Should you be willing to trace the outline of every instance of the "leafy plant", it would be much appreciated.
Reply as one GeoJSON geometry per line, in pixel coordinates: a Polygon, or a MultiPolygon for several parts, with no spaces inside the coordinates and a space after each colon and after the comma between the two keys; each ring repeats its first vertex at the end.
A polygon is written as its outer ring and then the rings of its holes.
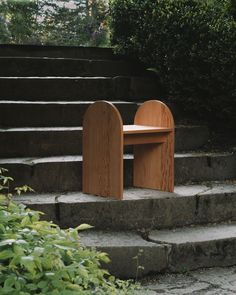
{"type": "Polygon", "coordinates": [[[111,0],[111,22],[112,42],[117,52],[131,56],[135,56],[141,59],[148,67],[155,68],[161,82],[165,89],[165,96],[182,103],[184,107],[199,115],[204,115],[205,118],[215,120],[221,119],[225,121],[236,120],[234,112],[236,105],[236,43],[235,0],[155,0],[111,0]]]}
{"type": "MultiPolygon", "coordinates": [[[[101,262],[110,262],[107,254],[83,247],[80,243],[78,235],[78,230],[89,228],[86,224],[73,229],[62,230],[56,225],[46,221],[40,221],[40,216],[42,213],[28,209],[23,205],[12,202],[9,190],[9,182],[13,181],[11,177],[5,176],[6,170],[1,168],[0,171],[0,243],[0,295],[29,295],[33,294],[50,295],[64,295],[119,294],[133,294],[137,288],[137,285],[133,285],[130,281],[123,281],[116,279],[100,267],[101,262]]],[[[27,186],[15,189],[19,193],[30,190],[27,186]]]]}

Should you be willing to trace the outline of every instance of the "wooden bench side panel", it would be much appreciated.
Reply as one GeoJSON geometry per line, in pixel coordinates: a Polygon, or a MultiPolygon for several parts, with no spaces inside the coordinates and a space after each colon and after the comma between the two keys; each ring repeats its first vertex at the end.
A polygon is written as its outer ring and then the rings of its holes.
{"type": "Polygon", "coordinates": [[[83,192],[86,193],[106,197],[113,197],[119,199],[123,199],[123,125],[121,117],[115,106],[108,102],[100,101],[91,105],[86,112],[83,123],[83,192]]]}
{"type": "Polygon", "coordinates": [[[162,102],[157,100],[150,100],[145,102],[138,108],[138,109],[135,116],[134,123],[134,124],[141,125],[160,127],[169,127],[174,128],[174,122],[172,114],[168,107],[162,102]]]}
{"type": "Polygon", "coordinates": [[[173,128],[171,132],[158,135],[161,136],[165,136],[166,140],[162,143],[158,144],[134,145],[134,186],[138,187],[154,189],[159,189],[165,191],[173,192],[174,188],[174,122],[173,117],[168,107],[162,102],[155,100],[150,100],[141,105],[137,111],[134,121],[134,124],[141,125],[163,127],[168,127],[173,128]]]}

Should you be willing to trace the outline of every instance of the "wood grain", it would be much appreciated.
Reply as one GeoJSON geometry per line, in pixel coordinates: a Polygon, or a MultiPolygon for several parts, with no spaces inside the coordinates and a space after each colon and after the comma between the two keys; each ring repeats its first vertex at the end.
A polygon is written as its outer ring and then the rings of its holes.
{"type": "Polygon", "coordinates": [[[158,127],[149,126],[137,125],[125,125],[124,124],[123,129],[124,134],[133,134],[142,133],[140,134],[149,133],[156,133],[172,131],[172,128],[158,127]]]}
{"type": "Polygon", "coordinates": [[[134,125],[124,125],[118,110],[111,103],[103,101],[96,102],[89,107],[85,115],[83,125],[83,192],[106,197],[113,197],[119,199],[123,199],[123,149],[124,145],[134,145],[134,186],[154,189],[158,189],[172,192],[174,188],[174,121],[171,113],[167,106],[161,102],[156,100],[152,100],[146,102],[139,107],[135,116],[134,125]]]}
{"type": "Polygon", "coordinates": [[[134,123],[136,125],[154,126],[159,127],[170,128],[172,132],[164,133],[160,133],[160,137],[164,135],[165,139],[162,143],[139,145],[134,145],[134,186],[146,188],[157,189],[165,191],[173,192],[174,188],[174,121],[171,113],[167,106],[161,102],[156,100],[152,100],[146,102],[139,107],[135,116],[134,123]]]}
{"type": "Polygon", "coordinates": [[[121,117],[117,109],[110,102],[100,101],[91,105],[88,109],[85,115],[83,125],[83,192],[86,193],[106,197],[113,197],[117,199],[123,199],[123,125],[121,117]]]}

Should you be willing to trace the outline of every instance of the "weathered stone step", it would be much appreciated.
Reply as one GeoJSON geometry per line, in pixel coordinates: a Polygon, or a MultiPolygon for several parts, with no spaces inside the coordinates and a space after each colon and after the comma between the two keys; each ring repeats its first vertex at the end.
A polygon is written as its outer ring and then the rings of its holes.
{"type": "MultiPolygon", "coordinates": [[[[4,142],[4,145],[0,145],[0,158],[13,157],[28,157],[43,156],[41,157],[64,155],[77,155],[82,153],[82,127],[53,127],[41,128],[20,128],[0,129],[0,142],[4,142]]],[[[208,129],[204,126],[177,126],[176,129],[175,151],[192,150],[202,147],[208,141],[208,129]]],[[[133,151],[130,148],[126,151],[133,151]]]]}
{"type": "MultiPolygon", "coordinates": [[[[81,191],[82,171],[82,156],[56,156],[58,157],[40,158],[20,158],[0,159],[0,166],[8,168],[11,174],[16,181],[15,185],[27,184],[34,188],[38,192],[75,191],[81,191]]],[[[175,184],[181,184],[186,183],[191,181],[194,182],[232,179],[236,179],[236,154],[232,152],[233,153],[200,153],[178,154],[175,155],[175,184]]],[[[124,177],[126,186],[132,186],[132,169],[133,159],[132,155],[125,155],[124,167],[125,167],[124,177]]]]}
{"type": "Polygon", "coordinates": [[[236,224],[222,224],[218,225],[211,225],[196,227],[181,228],[174,230],[151,231],[147,237],[150,241],[146,241],[137,234],[130,232],[89,231],[80,234],[82,243],[88,247],[92,247],[109,254],[112,262],[107,266],[111,273],[123,278],[137,277],[137,266],[141,266],[138,272],[139,276],[161,272],[182,272],[206,267],[229,266],[236,264],[236,224]]]}
{"type": "Polygon", "coordinates": [[[143,235],[152,229],[162,229],[180,227],[192,225],[220,222],[231,220],[236,220],[236,190],[235,181],[230,183],[224,182],[210,182],[200,185],[195,185],[175,186],[174,193],[163,192],[155,190],[132,188],[124,189],[124,199],[121,201],[84,194],[81,192],[24,195],[15,197],[16,202],[21,202],[33,209],[41,211],[45,213],[44,219],[51,220],[64,228],[73,227],[83,223],[87,223],[92,225],[98,230],[141,230],[143,235]]]}
{"type": "Polygon", "coordinates": [[[73,59],[57,58],[38,58],[16,57],[0,57],[0,77],[27,77],[34,76],[38,77],[57,76],[63,76],[67,77],[74,76],[86,76],[84,77],[100,76],[111,77],[124,75],[122,76],[132,75],[130,76],[150,75],[150,72],[144,70],[143,66],[137,62],[120,61],[110,60],[73,59]]]}
{"type": "Polygon", "coordinates": [[[32,101],[37,100],[57,100],[55,101],[62,100],[93,100],[106,99],[104,100],[134,99],[138,100],[145,99],[150,99],[150,97],[158,97],[160,90],[157,82],[155,78],[130,77],[126,76],[110,77],[79,77],[0,77],[0,100],[28,100],[32,101]]]}
{"type": "Polygon", "coordinates": [[[13,57],[50,57],[69,58],[92,59],[118,59],[119,57],[113,54],[112,48],[85,47],[67,46],[59,46],[25,45],[20,45],[0,44],[0,56],[13,57]]]}
{"type": "MultiPolygon", "coordinates": [[[[65,127],[82,126],[84,113],[92,102],[90,101],[45,101],[0,101],[0,108],[1,112],[0,121],[0,127],[6,128],[13,127],[51,127],[55,126],[60,127],[65,127]]],[[[118,109],[125,124],[132,124],[135,113],[138,107],[136,103],[125,102],[123,101],[111,101],[118,109]]]]}

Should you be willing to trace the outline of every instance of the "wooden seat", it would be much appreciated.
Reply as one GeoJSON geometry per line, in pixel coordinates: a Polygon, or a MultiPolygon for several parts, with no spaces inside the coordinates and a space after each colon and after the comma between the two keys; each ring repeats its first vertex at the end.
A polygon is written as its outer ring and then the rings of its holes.
{"type": "Polygon", "coordinates": [[[83,192],[106,197],[113,197],[119,199],[123,199],[123,150],[125,145],[134,145],[133,185],[139,187],[163,190],[172,192],[174,188],[174,123],[172,115],[167,106],[161,102],[156,100],[150,100],[141,105],[137,110],[134,121],[134,125],[124,125],[119,112],[113,104],[105,101],[96,102],[89,107],[84,117],[83,130],[83,192]]]}
{"type": "Polygon", "coordinates": [[[171,128],[161,127],[156,127],[140,125],[124,125],[123,127],[124,141],[124,145],[145,144],[162,142],[161,139],[160,133],[172,132],[171,131],[173,130],[171,128]]]}

